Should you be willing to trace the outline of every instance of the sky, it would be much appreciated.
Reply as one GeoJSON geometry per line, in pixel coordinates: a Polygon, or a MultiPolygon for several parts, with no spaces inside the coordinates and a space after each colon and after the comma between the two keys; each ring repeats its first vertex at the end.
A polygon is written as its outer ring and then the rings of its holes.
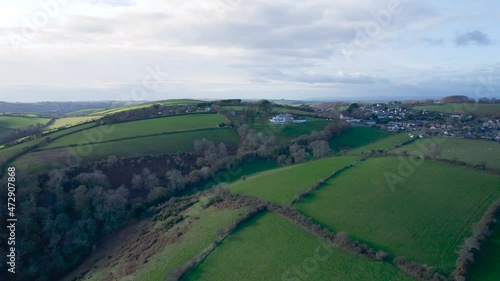
{"type": "Polygon", "coordinates": [[[440,98],[451,95],[465,95],[475,98],[500,96],[500,1],[484,0],[473,1],[325,0],[88,0],[17,0],[0,2],[0,101],[23,102],[41,101],[154,100],[185,98],[215,99],[230,98],[256,99],[337,100],[363,100],[440,98]]]}

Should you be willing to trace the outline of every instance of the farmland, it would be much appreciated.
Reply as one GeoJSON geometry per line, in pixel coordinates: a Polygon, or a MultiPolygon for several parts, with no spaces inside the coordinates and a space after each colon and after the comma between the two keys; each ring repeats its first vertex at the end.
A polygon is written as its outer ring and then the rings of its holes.
{"type": "Polygon", "coordinates": [[[341,147],[342,149],[349,148],[355,148],[360,147],[384,138],[390,135],[388,133],[375,128],[365,127],[354,127],[343,133],[339,136],[335,138],[330,141],[330,147],[335,151],[339,151],[341,147]]]}
{"type": "Polygon", "coordinates": [[[393,148],[397,145],[405,141],[410,139],[408,135],[408,133],[396,133],[384,138],[373,142],[361,147],[348,151],[349,154],[356,154],[367,153],[371,151],[372,150],[376,150],[380,149],[384,150],[388,150],[393,148]]]}
{"type": "Polygon", "coordinates": [[[102,116],[97,115],[95,116],[85,116],[69,117],[59,118],[55,119],[54,123],[49,126],[48,127],[49,130],[54,129],[62,128],[66,128],[92,121],[102,118],[102,116]]]}
{"type": "Polygon", "coordinates": [[[340,280],[346,281],[355,280],[395,280],[414,280],[401,272],[394,266],[358,257],[328,245],[325,242],[279,216],[270,213],[258,216],[241,227],[227,238],[189,275],[187,280],[340,280]],[[299,275],[306,278],[299,279],[299,275]]]}
{"type": "Polygon", "coordinates": [[[298,192],[307,190],[313,184],[321,179],[326,177],[333,172],[357,160],[355,157],[333,157],[310,162],[303,164],[276,169],[260,173],[247,178],[246,180],[241,180],[231,185],[230,189],[233,192],[262,198],[276,203],[283,204],[292,201],[298,192]]]}
{"type": "Polygon", "coordinates": [[[334,178],[302,200],[295,208],[335,231],[345,231],[355,238],[376,246],[396,255],[432,265],[450,272],[455,264],[457,248],[470,233],[471,224],[479,220],[493,201],[500,197],[500,181],[498,177],[450,165],[427,161],[423,165],[416,167],[414,173],[403,170],[407,177],[393,187],[392,189],[386,177],[388,171],[398,176],[402,168],[399,158],[374,158],[361,163],[334,178]]]}
{"type": "Polygon", "coordinates": [[[0,115],[0,129],[2,129],[5,131],[9,129],[25,129],[31,126],[36,126],[37,124],[41,124],[42,126],[48,123],[51,120],[48,118],[28,117],[18,116],[4,116],[0,115]]]}
{"type": "Polygon", "coordinates": [[[219,123],[225,121],[222,116],[214,114],[194,114],[190,115],[158,118],[136,121],[122,123],[97,127],[89,130],[73,134],[55,141],[50,144],[47,148],[63,147],[78,144],[83,140],[87,140],[91,142],[102,142],[127,138],[134,137],[134,138],[176,131],[183,131],[210,128],[216,128],[219,123]],[[89,136],[96,136],[97,133],[100,137],[95,139],[89,139],[89,136]]]}
{"type": "Polygon", "coordinates": [[[28,172],[34,172],[46,168],[50,168],[53,163],[63,163],[66,165],[75,165],[84,162],[105,159],[110,156],[135,156],[148,154],[171,153],[175,153],[179,151],[188,151],[192,150],[194,141],[205,138],[216,143],[223,142],[229,144],[238,144],[238,138],[237,134],[234,130],[226,129],[211,129],[209,130],[190,131],[154,136],[149,136],[125,140],[115,141],[97,144],[80,145],[75,148],[68,147],[53,149],[48,149],[31,153],[18,159],[15,163],[20,167],[26,168],[28,172]]]}
{"type": "Polygon", "coordinates": [[[500,113],[500,104],[460,104],[448,103],[450,104],[438,105],[418,106],[414,109],[424,109],[428,111],[434,111],[446,113],[469,114],[473,114],[486,115],[490,114],[497,115],[500,113]]]}
{"type": "Polygon", "coordinates": [[[398,148],[393,152],[401,153],[405,151],[410,154],[417,155],[430,151],[435,151],[434,154],[437,158],[451,160],[459,160],[474,165],[485,165],[486,168],[500,170],[500,143],[491,141],[450,138],[431,138],[427,139],[417,140],[409,145],[398,148]]]}
{"type": "Polygon", "coordinates": [[[104,115],[106,115],[125,111],[149,107],[155,105],[155,104],[159,104],[167,106],[170,105],[170,106],[177,105],[193,105],[204,102],[199,100],[185,99],[179,99],[177,100],[169,100],[154,102],[142,103],[140,104],[127,106],[114,109],[110,109],[102,111],[99,111],[93,114],[104,115]]]}
{"type": "Polygon", "coordinates": [[[326,128],[327,125],[334,121],[330,121],[322,119],[307,117],[297,117],[297,119],[303,119],[308,120],[308,122],[299,124],[273,124],[268,121],[262,122],[258,122],[251,126],[253,128],[261,132],[274,136],[280,142],[285,142],[289,140],[300,136],[305,134],[309,134],[315,131],[320,131],[326,128]]]}

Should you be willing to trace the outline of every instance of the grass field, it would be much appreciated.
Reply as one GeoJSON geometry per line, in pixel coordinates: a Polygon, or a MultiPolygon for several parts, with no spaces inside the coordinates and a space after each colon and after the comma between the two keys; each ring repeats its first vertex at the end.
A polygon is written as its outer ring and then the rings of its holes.
{"type": "Polygon", "coordinates": [[[285,142],[292,139],[303,135],[312,133],[314,131],[320,131],[324,129],[329,124],[336,121],[329,121],[327,120],[308,117],[298,117],[299,120],[303,119],[308,120],[308,122],[299,124],[273,124],[268,121],[262,122],[264,123],[257,122],[253,125],[251,127],[257,130],[266,134],[271,135],[275,137],[277,141],[281,142],[285,142]]]}
{"type": "Polygon", "coordinates": [[[332,247],[301,228],[272,213],[265,213],[258,216],[238,229],[226,239],[188,276],[187,280],[211,280],[225,281],[240,280],[264,281],[271,280],[330,280],[339,281],[364,280],[379,281],[415,280],[401,272],[394,266],[362,258],[332,247]]]}
{"type": "Polygon", "coordinates": [[[457,248],[470,233],[470,228],[473,223],[479,221],[485,211],[493,201],[500,197],[500,177],[450,165],[428,161],[415,169],[414,173],[409,173],[402,183],[395,184],[395,189],[390,189],[385,172],[391,172],[397,175],[400,164],[399,158],[373,158],[363,162],[327,182],[327,184],[303,199],[295,208],[335,231],[345,231],[353,237],[385,250],[395,255],[402,256],[449,271],[454,267],[457,248]]]}
{"type": "Polygon", "coordinates": [[[53,124],[51,124],[48,128],[49,130],[54,129],[56,129],[66,127],[70,127],[84,123],[99,119],[103,117],[102,115],[98,116],[98,115],[94,116],[83,116],[71,117],[59,118],[55,120],[53,124]]]}
{"type": "Polygon", "coordinates": [[[222,116],[215,114],[194,114],[189,115],[149,119],[145,120],[135,121],[97,127],[89,130],[76,133],[52,142],[47,148],[61,147],[78,144],[83,141],[92,142],[97,142],[121,139],[131,137],[138,137],[164,133],[169,132],[187,130],[193,130],[207,128],[216,128],[219,123],[225,121],[222,116]]]}
{"type": "Polygon", "coordinates": [[[427,139],[417,140],[409,145],[401,147],[393,151],[399,153],[406,151],[410,154],[417,155],[428,150],[430,151],[434,144],[439,154],[437,154],[437,158],[452,160],[459,160],[474,165],[486,164],[486,168],[490,168],[500,170],[500,142],[489,141],[451,138],[429,138],[427,139]]]}
{"type": "Polygon", "coordinates": [[[61,136],[66,134],[70,134],[73,132],[87,128],[92,126],[92,124],[87,124],[85,125],[81,125],[77,126],[67,129],[56,132],[46,134],[42,137],[34,140],[23,142],[13,146],[0,149],[0,165],[3,165],[7,159],[20,152],[24,149],[31,147],[45,141],[49,138],[53,139],[61,136]]]}
{"type": "Polygon", "coordinates": [[[209,130],[190,131],[157,136],[137,138],[128,140],[114,141],[105,143],[84,145],[68,148],[51,149],[33,152],[18,159],[14,164],[25,169],[30,173],[51,167],[53,163],[59,163],[63,165],[75,165],[81,162],[93,161],[107,158],[112,155],[117,156],[133,156],[162,153],[175,153],[179,151],[188,151],[192,150],[194,141],[205,138],[216,143],[222,142],[227,143],[237,144],[239,140],[237,133],[233,130],[229,129],[213,129],[209,130]]]}
{"type": "Polygon", "coordinates": [[[331,148],[335,151],[339,151],[339,148],[355,148],[360,147],[384,138],[390,135],[389,133],[375,128],[367,127],[353,127],[339,136],[333,139],[329,142],[331,148]]]}
{"type": "Polygon", "coordinates": [[[31,126],[37,126],[35,125],[40,124],[44,125],[46,124],[51,120],[48,118],[26,117],[18,117],[4,116],[0,116],[0,129],[25,129],[31,126]]]}
{"type": "MultiPolygon", "coordinates": [[[[136,271],[128,275],[123,276],[128,269],[134,266],[134,262],[126,259],[128,252],[124,253],[124,249],[123,245],[130,245],[140,247],[148,246],[135,241],[140,240],[145,236],[140,233],[152,233],[157,229],[162,229],[162,223],[158,222],[151,224],[147,221],[138,224],[137,229],[137,233],[129,236],[106,252],[106,256],[111,256],[112,260],[105,258],[101,259],[96,263],[90,265],[91,269],[81,281],[122,280],[163,281],[165,276],[168,272],[181,266],[209,246],[216,238],[217,229],[227,227],[236,220],[236,218],[246,212],[246,208],[217,210],[214,206],[207,209],[201,209],[200,202],[182,213],[186,219],[179,223],[173,228],[167,231],[160,230],[160,235],[157,241],[173,240],[174,242],[167,243],[153,253],[153,256],[147,257],[148,263],[141,262],[136,268],[136,271]],[[183,235],[176,239],[173,238],[179,229],[183,232],[183,235]],[[116,261],[117,256],[123,257],[116,261]],[[113,275],[116,279],[110,278],[113,275]]],[[[145,259],[148,254],[147,250],[140,253],[139,259],[145,259]]],[[[72,280],[71,275],[64,279],[66,281],[72,280]]],[[[137,252],[134,248],[131,252],[137,252]]]]}
{"type": "Polygon", "coordinates": [[[471,114],[481,114],[479,115],[489,114],[500,115],[500,104],[460,104],[448,103],[450,104],[438,105],[418,106],[414,109],[424,109],[430,111],[434,111],[446,113],[471,114]]]}
{"type": "Polygon", "coordinates": [[[493,236],[488,238],[481,251],[481,252],[471,268],[468,280],[473,281],[498,281],[500,274],[500,224],[497,224],[495,232],[493,236]]]}
{"type": "Polygon", "coordinates": [[[185,99],[178,99],[176,100],[170,100],[160,101],[150,102],[139,104],[128,106],[112,109],[97,112],[94,114],[104,115],[116,113],[125,111],[130,110],[144,108],[159,104],[167,106],[169,105],[173,106],[174,105],[192,105],[204,102],[199,100],[185,99]]]}
{"type": "Polygon", "coordinates": [[[398,144],[410,139],[408,133],[396,133],[389,135],[389,136],[361,147],[348,151],[348,154],[360,154],[364,152],[369,152],[372,150],[382,149],[385,150],[391,149],[398,144]]]}
{"type": "Polygon", "coordinates": [[[261,198],[280,204],[288,203],[293,200],[298,192],[307,190],[310,186],[321,179],[326,177],[334,171],[356,161],[356,157],[335,157],[333,158],[327,158],[298,165],[271,170],[253,175],[245,180],[241,180],[236,182],[230,186],[231,192],[244,194],[261,198]]]}

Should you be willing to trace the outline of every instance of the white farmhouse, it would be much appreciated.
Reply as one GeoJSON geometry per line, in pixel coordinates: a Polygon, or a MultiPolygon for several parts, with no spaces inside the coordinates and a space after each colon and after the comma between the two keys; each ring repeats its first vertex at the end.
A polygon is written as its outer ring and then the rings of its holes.
{"type": "Polygon", "coordinates": [[[303,123],[308,121],[306,120],[295,120],[291,114],[280,114],[270,119],[270,121],[274,124],[280,124],[297,123],[303,123]]]}

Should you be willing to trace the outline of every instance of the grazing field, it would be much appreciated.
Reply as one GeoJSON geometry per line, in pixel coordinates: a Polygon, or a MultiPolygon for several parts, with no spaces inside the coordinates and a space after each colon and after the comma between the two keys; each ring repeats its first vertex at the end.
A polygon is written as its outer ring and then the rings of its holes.
{"type": "MultiPolygon", "coordinates": [[[[403,142],[410,139],[409,137],[409,133],[396,133],[387,137],[358,148],[348,151],[349,154],[360,154],[364,152],[367,153],[373,150],[381,149],[386,150],[394,148],[394,146],[403,142]]],[[[416,131],[415,134],[419,134],[416,131]]]]}
{"type": "Polygon", "coordinates": [[[335,280],[349,281],[353,280],[390,281],[415,280],[400,271],[393,265],[373,261],[353,255],[333,247],[299,227],[272,213],[265,213],[257,216],[247,223],[243,225],[227,238],[196,268],[189,274],[187,280],[209,280],[228,281],[237,280],[241,281],[248,280],[335,280]]]}
{"type": "Polygon", "coordinates": [[[497,224],[495,232],[493,236],[489,237],[483,246],[481,252],[471,268],[468,280],[473,281],[499,281],[500,271],[500,224],[497,224]]]}
{"type": "Polygon", "coordinates": [[[52,163],[58,163],[65,166],[70,165],[76,165],[82,162],[94,161],[107,158],[110,156],[134,156],[150,154],[171,153],[175,153],[179,151],[188,151],[192,150],[194,141],[205,138],[216,143],[223,142],[227,144],[236,145],[239,140],[237,133],[233,130],[229,129],[211,129],[209,130],[204,130],[175,133],[157,136],[146,137],[95,144],[82,145],[74,147],[51,149],[33,152],[18,159],[15,164],[26,169],[29,173],[52,167],[52,163]]]}
{"type": "Polygon", "coordinates": [[[236,182],[229,187],[232,192],[258,197],[280,204],[286,204],[293,200],[298,193],[306,190],[313,184],[326,177],[335,171],[347,165],[356,161],[357,157],[334,157],[319,160],[297,165],[272,170],[260,173],[236,182]]]}
{"type": "Polygon", "coordinates": [[[183,131],[210,128],[217,128],[218,124],[225,120],[222,116],[215,114],[194,114],[190,115],[157,118],[100,126],[89,130],[76,133],[52,142],[47,148],[61,147],[78,144],[85,139],[89,142],[100,142],[135,137],[139,137],[164,133],[178,131],[183,131]]]}
{"type": "Polygon", "coordinates": [[[483,115],[487,114],[500,115],[500,104],[464,104],[448,103],[450,104],[438,105],[418,106],[414,109],[424,109],[429,111],[433,111],[446,113],[469,114],[476,114],[483,115]]]}
{"type": "Polygon", "coordinates": [[[99,259],[94,257],[88,260],[97,260],[97,262],[87,264],[63,279],[69,281],[82,272],[89,270],[81,281],[124,280],[163,281],[169,272],[178,268],[209,246],[216,238],[218,229],[227,227],[241,215],[246,212],[246,208],[232,209],[218,209],[214,206],[204,210],[199,202],[182,213],[185,219],[165,232],[162,221],[156,222],[150,219],[137,224],[134,230],[125,231],[128,235],[119,234],[121,241],[103,246],[108,248],[101,255],[106,258],[99,259]],[[154,250],[148,249],[147,236],[155,235],[158,233],[157,242],[151,245],[154,250]],[[138,261],[128,258],[128,255],[137,255],[138,261]],[[178,238],[177,233],[183,233],[178,238]]]}
{"type": "Polygon", "coordinates": [[[97,115],[93,116],[89,116],[69,117],[55,119],[54,123],[49,126],[48,128],[49,130],[54,129],[72,127],[84,123],[96,120],[102,118],[102,115],[97,115]]]}
{"type": "Polygon", "coordinates": [[[179,99],[177,100],[172,100],[158,101],[139,104],[128,106],[112,109],[97,112],[96,114],[104,115],[116,113],[131,110],[143,108],[150,107],[154,105],[159,104],[166,106],[181,105],[194,105],[199,103],[203,103],[204,102],[200,100],[184,99],[179,99]]]}
{"type": "Polygon", "coordinates": [[[335,231],[344,231],[350,234],[353,238],[361,240],[398,256],[402,256],[449,271],[453,269],[457,255],[455,251],[470,234],[472,224],[478,221],[491,203],[500,197],[500,177],[446,164],[427,161],[422,165],[415,168],[414,174],[400,167],[401,160],[394,157],[388,158],[372,158],[361,163],[334,178],[302,200],[295,208],[335,231]],[[399,176],[398,169],[402,169],[402,183],[397,183],[392,190],[386,179],[387,171],[399,176]]]}
{"type": "Polygon", "coordinates": [[[307,117],[299,117],[296,119],[304,119],[309,121],[305,123],[295,124],[273,124],[268,121],[256,123],[251,127],[266,134],[271,135],[275,137],[277,141],[281,142],[285,142],[294,138],[296,138],[302,135],[310,134],[314,131],[320,131],[326,128],[328,124],[336,122],[322,119],[307,117]]]}
{"type": "Polygon", "coordinates": [[[427,139],[417,140],[409,145],[398,148],[393,152],[401,153],[405,151],[409,154],[417,155],[422,153],[420,152],[431,151],[434,146],[436,152],[436,158],[451,160],[459,160],[474,165],[480,165],[484,164],[487,168],[500,170],[500,142],[480,140],[463,139],[453,138],[429,138],[427,139]]]}
{"type": "Polygon", "coordinates": [[[88,124],[84,125],[81,125],[51,133],[48,133],[37,139],[23,142],[10,147],[5,147],[7,148],[0,149],[0,165],[3,165],[7,159],[19,153],[23,150],[41,143],[41,142],[56,138],[66,134],[70,134],[73,132],[87,128],[92,126],[92,124],[88,124]]]}
{"type": "Polygon", "coordinates": [[[25,129],[31,126],[36,126],[37,124],[41,124],[42,126],[48,123],[51,120],[48,118],[26,117],[8,116],[1,116],[0,114],[0,129],[25,129]]]}
{"type": "Polygon", "coordinates": [[[360,147],[384,138],[390,135],[388,132],[383,131],[379,129],[368,127],[353,127],[339,136],[332,139],[329,143],[332,150],[337,151],[344,149],[355,148],[360,147]]]}

